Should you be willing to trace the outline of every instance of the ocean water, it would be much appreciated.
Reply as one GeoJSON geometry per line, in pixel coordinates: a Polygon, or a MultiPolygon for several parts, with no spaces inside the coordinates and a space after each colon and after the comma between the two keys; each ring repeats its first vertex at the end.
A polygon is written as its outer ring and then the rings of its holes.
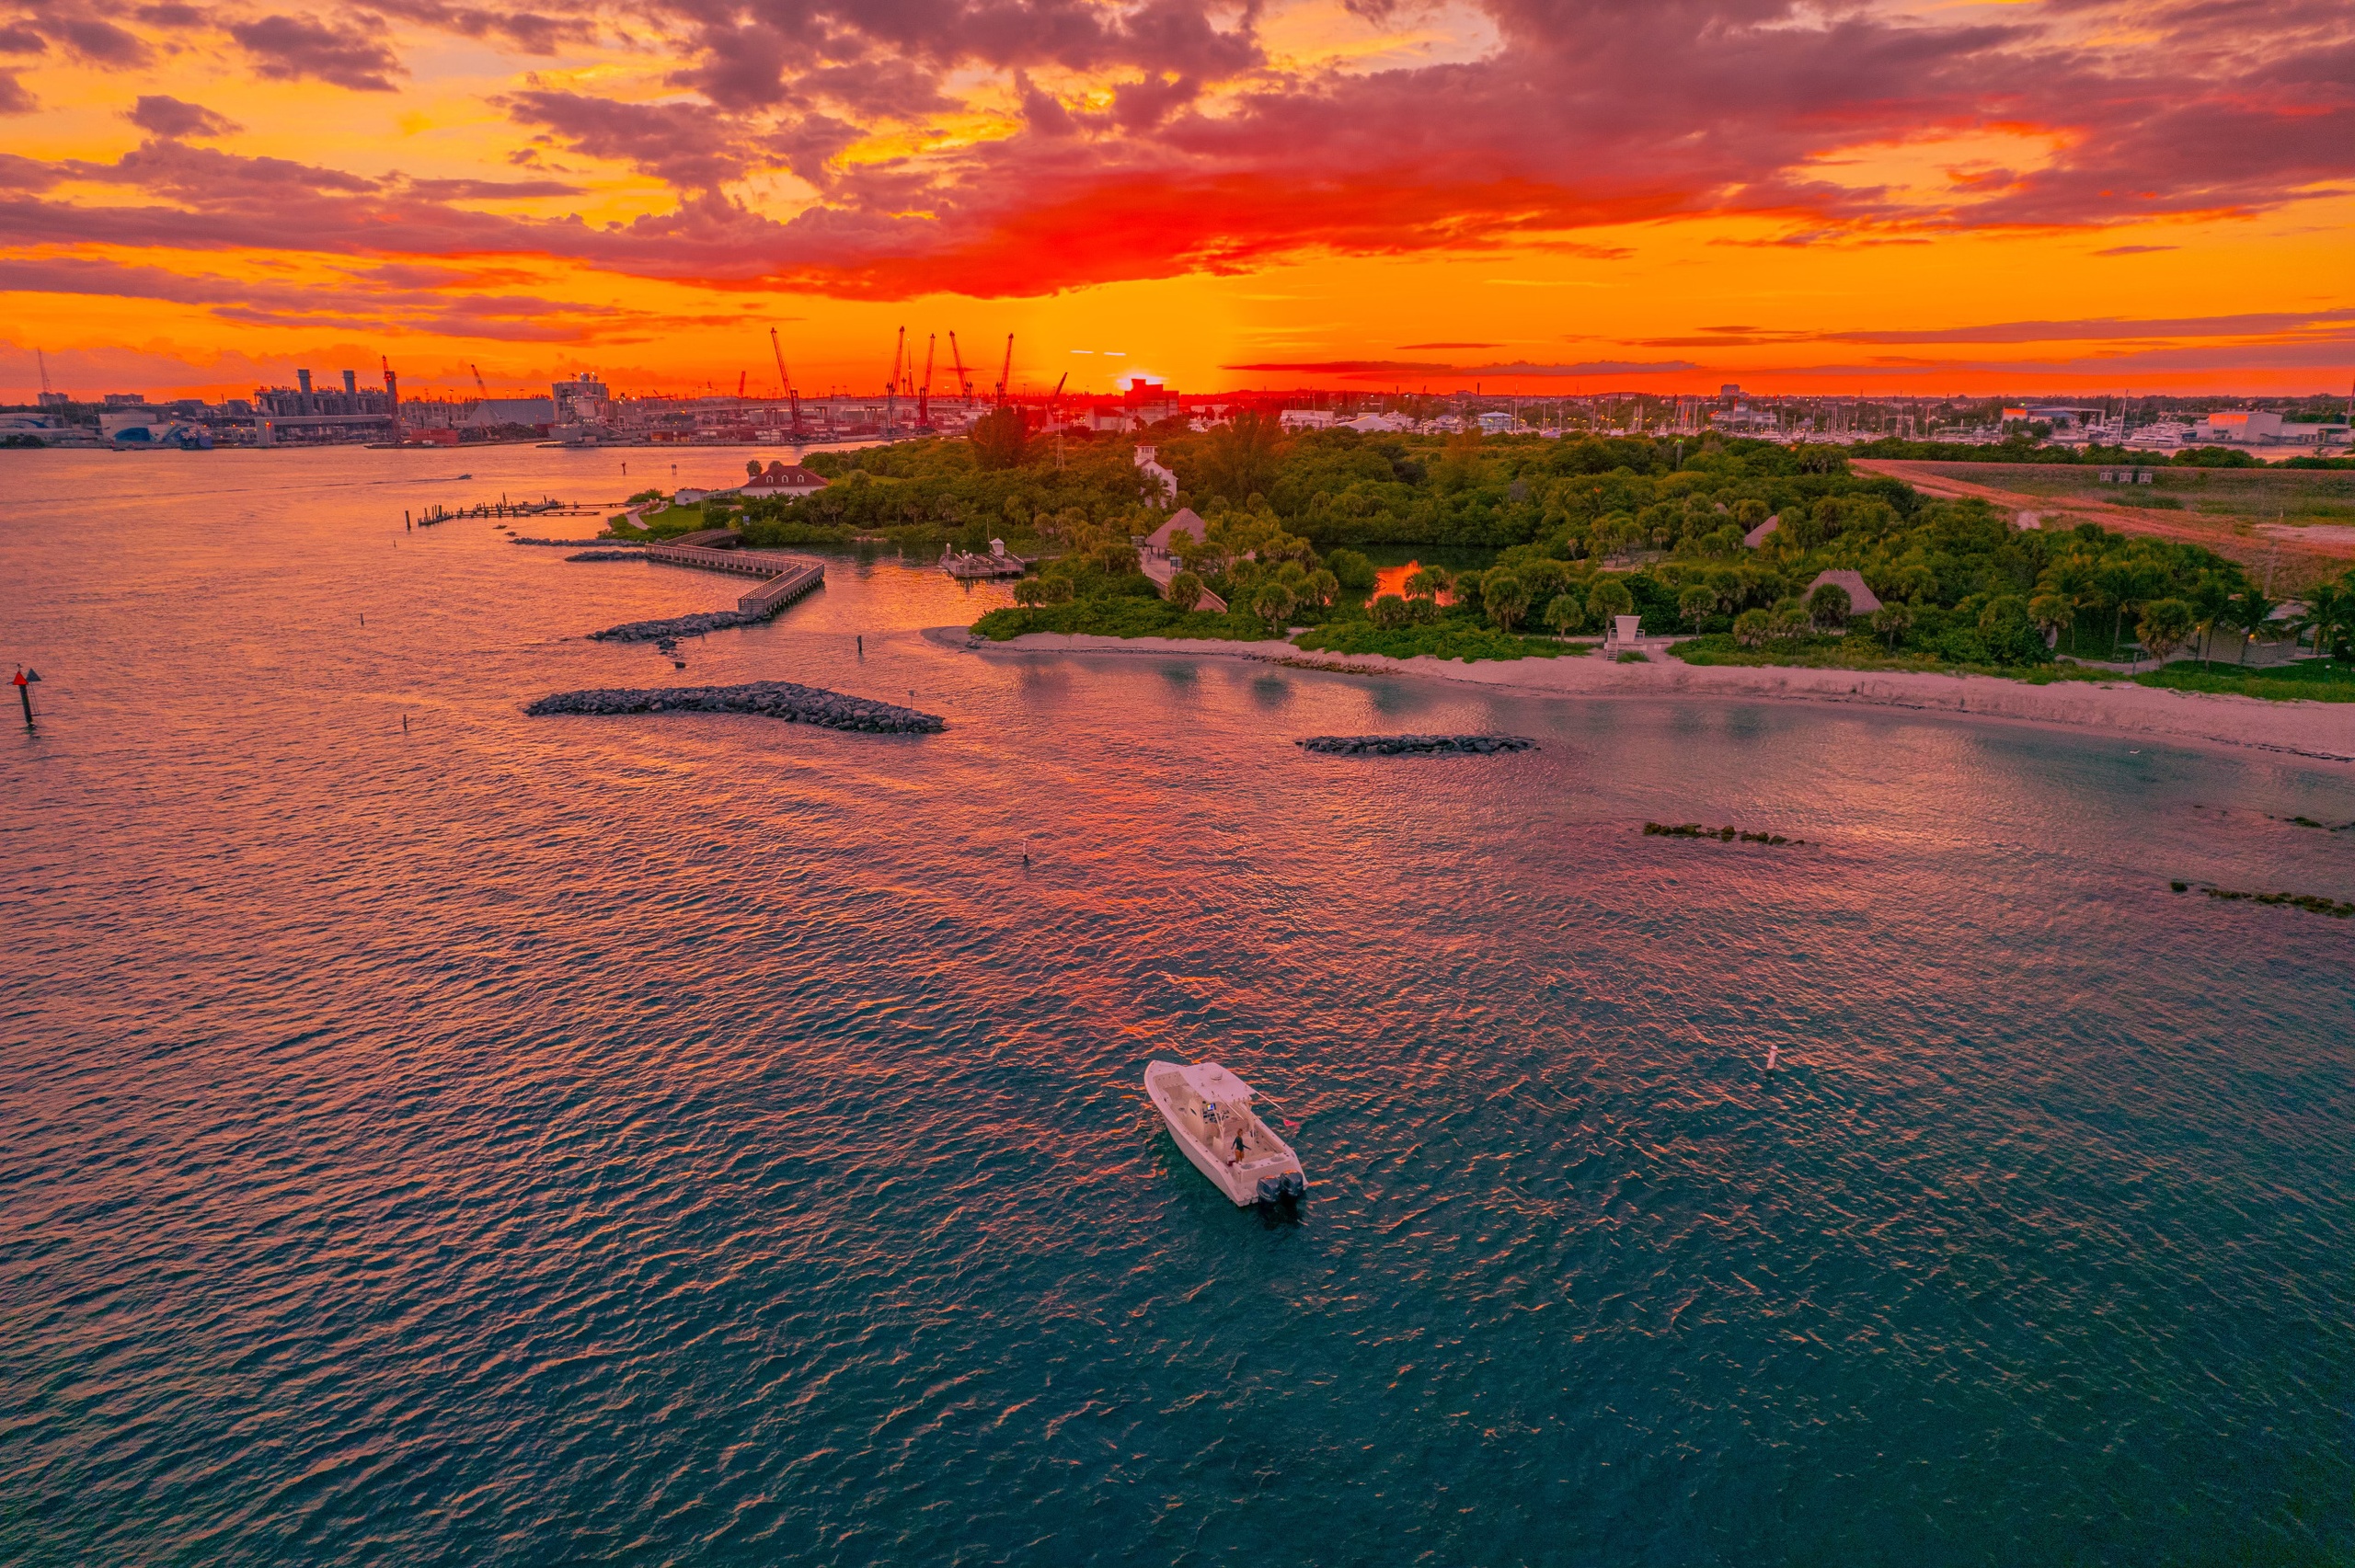
{"type": "MultiPolygon", "coordinates": [[[[605,624],[733,603],[738,579],[515,547],[481,521],[404,533],[400,509],[541,493],[607,501],[668,474],[648,452],[5,454],[2,656],[38,666],[39,730],[0,738],[0,1560],[15,1563],[2317,1564],[2355,1561],[2354,921],[2170,892],[2169,879],[2355,899],[2355,830],[2351,775],[2300,760],[1924,715],[1743,702],[1568,701],[1167,656],[972,657],[920,638],[1003,598],[897,562],[834,556],[826,589],[769,626],[684,644],[685,664],[580,639],[605,624]],[[1140,1092],[1153,1057],[1219,1059],[1268,1093],[1314,1184],[1296,1220],[1233,1209],[1181,1161],[1140,1092]],[[527,719],[523,704],[568,687],[787,678],[942,713],[942,736],[847,736],[741,716],[527,719]],[[1491,760],[1311,758],[1294,737],[1394,729],[1513,731],[1542,750],[1491,760]],[[1807,841],[1779,848],[1646,838],[1645,819],[1729,823],[1807,841]]],[[[685,457],[680,483],[723,478],[741,456],[685,457]]]]}

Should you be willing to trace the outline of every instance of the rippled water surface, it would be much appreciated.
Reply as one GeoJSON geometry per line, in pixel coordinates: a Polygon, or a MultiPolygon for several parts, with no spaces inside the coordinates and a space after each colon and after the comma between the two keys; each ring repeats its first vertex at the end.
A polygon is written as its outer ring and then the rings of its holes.
{"type": "MultiPolygon", "coordinates": [[[[7,732],[0,836],[0,1560],[33,1563],[2343,1563],[2355,1557],[2353,921],[2170,893],[2168,878],[2355,899],[2355,838],[2285,820],[2355,821],[2350,776],[2315,764],[2034,728],[1796,704],[1546,700],[1175,657],[976,658],[919,638],[1001,598],[895,562],[833,558],[827,588],[767,627],[685,644],[687,665],[580,638],[610,623],[733,603],[741,579],[513,547],[480,521],[405,534],[401,508],[546,492],[607,501],[668,473],[649,452],[5,454],[6,649],[40,668],[39,733],[7,732]],[[1274,1097],[1315,1184],[1297,1224],[1234,1210],[1178,1157],[1138,1088],[1153,1056],[1220,1059],[1274,1097]],[[788,678],[946,715],[939,737],[847,736],[741,716],[526,719],[522,704],[556,689],[788,678]],[[1543,750],[1493,760],[1312,758],[1292,737],[1386,729],[1514,731],[1543,750]],[[1806,839],[1783,850],[1643,837],[1646,818],[1732,823],[1806,839]]],[[[681,482],[720,479],[741,457],[683,458],[681,482]]]]}

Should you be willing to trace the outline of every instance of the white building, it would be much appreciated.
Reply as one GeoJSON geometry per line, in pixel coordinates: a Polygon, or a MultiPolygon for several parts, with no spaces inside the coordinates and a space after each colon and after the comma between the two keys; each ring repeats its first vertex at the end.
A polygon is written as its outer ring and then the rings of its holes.
{"type": "Polygon", "coordinates": [[[1159,498],[1148,498],[1148,504],[1164,507],[1174,503],[1178,490],[1178,480],[1174,472],[1156,461],[1156,450],[1154,446],[1141,444],[1135,448],[1134,462],[1142,477],[1159,491],[1159,498]]]}
{"type": "Polygon", "coordinates": [[[2282,417],[2278,413],[2256,410],[2218,411],[2202,417],[2195,431],[2196,441],[2241,444],[2264,444],[2284,441],[2282,417]]]}

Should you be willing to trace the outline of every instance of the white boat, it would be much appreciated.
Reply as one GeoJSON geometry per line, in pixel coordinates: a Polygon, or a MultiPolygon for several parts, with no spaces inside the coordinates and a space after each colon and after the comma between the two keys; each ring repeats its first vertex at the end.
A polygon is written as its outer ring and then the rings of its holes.
{"type": "Polygon", "coordinates": [[[1187,1159],[1238,1207],[1295,1199],[1305,1194],[1305,1177],[1295,1153],[1251,1109],[1254,1090],[1214,1062],[1189,1065],[1157,1059],[1150,1063],[1143,1079],[1146,1091],[1187,1159]]]}

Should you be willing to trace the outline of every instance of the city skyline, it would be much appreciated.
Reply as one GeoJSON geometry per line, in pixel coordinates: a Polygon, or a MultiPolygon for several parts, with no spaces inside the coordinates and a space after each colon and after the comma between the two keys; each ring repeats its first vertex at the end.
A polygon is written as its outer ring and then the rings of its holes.
{"type": "Polygon", "coordinates": [[[710,7],[682,0],[626,10],[582,0],[507,16],[408,0],[308,13],[161,3],[101,17],[19,4],[0,23],[0,110],[7,112],[0,397],[30,400],[40,349],[61,388],[223,395],[388,357],[412,396],[533,385],[592,369],[620,392],[775,391],[766,331],[777,327],[798,385],[880,386],[897,332],[959,337],[984,383],[1013,332],[1017,382],[1099,394],[1139,373],[1186,388],[1550,394],[1710,390],[1722,380],[1767,395],[2315,393],[2348,385],[2355,308],[2340,279],[2355,131],[2355,28],[2342,6],[2292,3],[2253,18],[2188,6],[2024,5],[1827,11],[1738,0],[1634,13],[1595,5],[1091,5],[710,7]]]}

